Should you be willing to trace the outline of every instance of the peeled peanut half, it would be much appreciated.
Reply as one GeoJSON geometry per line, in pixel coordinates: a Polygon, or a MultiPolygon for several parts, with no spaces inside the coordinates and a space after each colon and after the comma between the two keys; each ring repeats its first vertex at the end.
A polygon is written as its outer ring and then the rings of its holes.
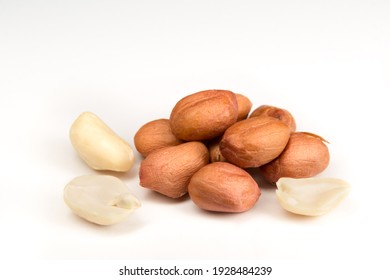
{"type": "Polygon", "coordinates": [[[126,172],[133,166],[134,160],[133,150],[127,142],[120,137],[97,116],[90,112],[84,112],[73,123],[70,130],[70,139],[73,146],[81,158],[92,168],[96,170],[108,170],[122,172],[126,172]]]}
{"type": "Polygon", "coordinates": [[[343,201],[350,192],[350,185],[344,180],[333,178],[311,178],[297,179],[284,177],[279,179],[276,183],[277,186],[276,195],[279,202],[284,209],[290,212],[297,214],[309,216],[319,216],[327,213],[337,207],[341,201],[343,201]]]}
{"type": "Polygon", "coordinates": [[[103,225],[110,225],[118,223],[127,218],[133,211],[141,206],[139,200],[130,192],[125,184],[119,179],[113,176],[105,175],[84,175],[76,178],[69,182],[64,189],[64,201],[74,213],[84,219],[96,224],[103,225]]]}

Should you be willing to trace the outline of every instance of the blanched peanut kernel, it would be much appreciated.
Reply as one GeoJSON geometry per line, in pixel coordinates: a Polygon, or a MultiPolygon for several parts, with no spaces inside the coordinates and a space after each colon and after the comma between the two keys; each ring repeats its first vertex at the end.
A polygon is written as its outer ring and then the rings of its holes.
{"type": "Polygon", "coordinates": [[[83,160],[92,168],[98,170],[108,170],[122,172],[126,172],[133,166],[134,160],[133,152],[129,144],[121,138],[105,124],[102,120],[92,113],[88,112],[84,112],[74,122],[70,130],[70,139],[73,146],[83,160]]]}
{"type": "Polygon", "coordinates": [[[64,190],[64,201],[75,214],[93,223],[101,225],[109,225],[121,222],[136,209],[140,207],[141,205],[138,199],[132,195],[125,184],[119,179],[115,177],[106,175],[86,175],[75,178],[67,184],[64,190]]]}
{"type": "Polygon", "coordinates": [[[296,179],[283,177],[279,179],[276,184],[277,186],[276,194],[279,202],[284,209],[290,212],[297,214],[309,216],[319,216],[327,213],[336,207],[348,194],[350,190],[350,185],[346,182],[340,179],[332,178],[314,178],[296,179]]]}

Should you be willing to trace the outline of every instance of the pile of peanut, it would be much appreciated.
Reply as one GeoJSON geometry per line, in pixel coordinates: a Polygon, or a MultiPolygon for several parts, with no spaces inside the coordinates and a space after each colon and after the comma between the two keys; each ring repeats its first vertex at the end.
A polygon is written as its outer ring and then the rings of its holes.
{"type": "Polygon", "coordinates": [[[275,182],[282,177],[300,178],[313,176],[324,170],[329,162],[329,151],[321,137],[309,133],[295,132],[296,126],[293,116],[286,110],[270,106],[260,106],[247,118],[253,104],[247,97],[225,90],[206,90],[186,96],[175,105],[168,119],[161,119],[149,122],[140,128],[134,138],[135,148],[146,158],[142,161],[139,174],[141,186],[151,189],[169,197],[178,198],[188,193],[194,203],[204,210],[227,212],[242,212],[251,209],[259,198],[261,192],[259,186],[245,169],[257,167],[266,180],[275,182]]]}
{"type": "MultiPolygon", "coordinates": [[[[174,199],[188,194],[191,199],[199,208],[210,211],[227,212],[243,212],[253,208],[262,193],[258,184],[245,169],[255,167],[264,179],[277,185],[276,195],[281,206],[288,211],[298,214],[315,216],[325,214],[337,206],[349,192],[349,185],[340,179],[328,178],[310,178],[324,171],[329,163],[329,152],[325,140],[320,136],[306,132],[296,132],[296,123],[290,112],[281,108],[265,105],[258,107],[250,114],[252,103],[246,96],[226,90],[205,90],[187,96],[178,101],[172,110],[169,119],[160,119],[151,121],[143,125],[134,136],[134,143],[137,150],[143,157],[139,171],[140,185],[174,199]]],[[[72,125],[70,133],[71,142],[82,159],[93,169],[126,172],[133,166],[134,158],[130,145],[113,132],[106,124],[93,114],[88,112],[82,114],[72,125]]],[[[111,195],[107,194],[107,199],[93,199],[95,187],[109,188],[107,178],[100,178],[85,178],[74,180],[65,189],[64,196],[67,203],[78,215],[90,221],[100,224],[112,224],[120,221],[135,208],[140,206],[139,201],[123,189],[118,182],[111,178],[122,194],[111,195]],[[120,212],[120,218],[113,218],[111,214],[101,223],[97,217],[91,217],[88,207],[100,208],[100,213],[114,212],[120,208],[128,210],[120,212]],[[82,206],[79,192],[72,195],[67,192],[78,192],[83,188],[88,188],[89,202],[97,201],[95,205],[82,206]],[[71,201],[78,197],[77,206],[71,201]],[[104,204],[106,210],[101,210],[100,204],[104,204]]]]}

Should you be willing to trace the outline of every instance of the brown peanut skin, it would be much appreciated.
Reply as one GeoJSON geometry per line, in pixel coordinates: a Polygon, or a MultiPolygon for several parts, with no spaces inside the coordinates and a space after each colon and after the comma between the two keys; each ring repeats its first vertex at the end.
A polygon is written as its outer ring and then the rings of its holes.
{"type": "Polygon", "coordinates": [[[216,162],[207,165],[194,174],[188,187],[188,191],[191,199],[199,208],[210,211],[225,212],[243,212],[252,208],[260,197],[261,193],[260,189],[252,177],[244,170],[232,164],[224,162],[216,162]]]}
{"type": "Polygon", "coordinates": [[[210,162],[224,162],[228,161],[226,159],[221,153],[219,145],[221,138],[219,137],[210,142],[208,145],[209,152],[210,156],[210,162]]]}
{"type": "Polygon", "coordinates": [[[209,163],[209,155],[207,147],[202,142],[187,142],[177,146],[162,148],[149,154],[141,163],[139,174],[140,182],[141,186],[155,191],[172,198],[179,198],[187,193],[187,189],[190,179],[194,173],[204,166],[209,163]]]}
{"type": "Polygon", "coordinates": [[[175,146],[184,142],[176,138],[171,129],[169,119],[158,119],[156,120],[152,121],[145,124],[137,131],[134,137],[134,143],[137,150],[143,157],[147,157],[152,151],[162,148],[171,146],[175,146]]]}
{"type": "Polygon", "coordinates": [[[230,162],[242,168],[258,167],[271,161],[280,155],[286,146],[290,136],[290,128],[282,122],[274,118],[266,116],[250,118],[236,123],[227,129],[224,134],[220,143],[220,149],[223,156],[230,162]]]}
{"type": "Polygon", "coordinates": [[[329,163],[330,157],[327,145],[323,143],[323,139],[311,134],[307,134],[303,132],[296,132],[291,134],[289,142],[284,150],[279,157],[267,164],[260,167],[260,173],[268,182],[277,182],[281,177],[302,178],[308,178],[316,175],[325,170],[329,163]]]}
{"type": "Polygon", "coordinates": [[[290,127],[291,132],[295,132],[296,130],[296,123],[294,118],[290,112],[284,109],[273,106],[267,105],[263,105],[257,108],[251,113],[250,118],[255,117],[262,116],[266,116],[273,117],[283,122],[288,126],[290,127]]]}
{"type": "Polygon", "coordinates": [[[237,93],[236,92],[236,96],[238,107],[238,114],[237,121],[239,121],[247,118],[248,115],[252,107],[252,103],[249,98],[241,94],[237,93]]]}
{"type": "Polygon", "coordinates": [[[238,114],[238,107],[236,97],[233,92],[225,90],[206,90],[189,95],[180,100],[173,109],[170,116],[170,124],[174,135],[179,139],[187,141],[198,141],[210,139],[222,135],[225,130],[231,125],[236,122],[238,114]]]}

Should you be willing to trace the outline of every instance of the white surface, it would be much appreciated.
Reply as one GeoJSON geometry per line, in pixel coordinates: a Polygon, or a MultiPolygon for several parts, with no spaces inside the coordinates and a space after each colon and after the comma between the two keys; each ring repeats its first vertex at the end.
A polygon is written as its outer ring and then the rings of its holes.
{"type": "Polygon", "coordinates": [[[0,197],[2,229],[1,256],[10,260],[31,259],[205,259],[245,259],[333,261],[356,262],[363,259],[369,269],[381,267],[381,253],[390,251],[388,239],[389,187],[385,178],[388,174],[388,107],[384,97],[390,93],[390,1],[98,1],[4,1],[0,2],[0,99],[2,180],[0,197]],[[330,141],[331,162],[329,167],[321,176],[339,177],[351,182],[352,194],[334,211],[320,218],[303,218],[286,213],[277,203],[273,189],[265,188],[256,206],[247,213],[232,215],[207,213],[198,209],[189,199],[171,200],[140,187],[137,173],[140,162],[139,154],[131,173],[119,175],[144,205],[125,222],[111,227],[95,226],[78,218],[67,208],[62,198],[63,187],[74,177],[94,172],[79,159],[67,138],[70,125],[81,112],[89,110],[97,114],[114,130],[134,146],[132,137],[141,125],[156,118],[168,117],[174,104],[187,94],[210,88],[228,89],[248,95],[255,107],[265,104],[276,105],[290,110],[296,118],[298,130],[316,133],[330,141]]]}

